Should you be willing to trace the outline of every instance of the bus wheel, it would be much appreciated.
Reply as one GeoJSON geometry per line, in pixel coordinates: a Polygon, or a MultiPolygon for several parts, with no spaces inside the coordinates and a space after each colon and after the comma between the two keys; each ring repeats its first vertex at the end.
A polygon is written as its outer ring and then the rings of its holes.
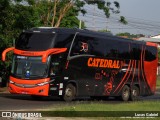
{"type": "Polygon", "coordinates": [[[126,85],[125,85],[122,90],[122,94],[121,97],[123,101],[128,101],[130,96],[130,88],[126,85]]]}
{"type": "Polygon", "coordinates": [[[63,96],[63,99],[67,102],[69,102],[73,100],[74,99],[75,99],[76,94],[76,90],[75,86],[71,85],[73,84],[68,84],[66,87],[65,92],[63,96]]]}
{"type": "Polygon", "coordinates": [[[134,101],[138,100],[138,97],[140,93],[139,88],[137,86],[133,86],[133,87],[131,91],[131,96],[130,97],[132,101],[134,101]]]}

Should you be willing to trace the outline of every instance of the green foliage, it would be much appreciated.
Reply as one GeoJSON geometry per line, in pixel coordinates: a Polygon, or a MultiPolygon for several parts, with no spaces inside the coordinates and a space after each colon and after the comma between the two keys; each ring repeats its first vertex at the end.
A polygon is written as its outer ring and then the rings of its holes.
{"type": "Polygon", "coordinates": [[[103,29],[105,30],[99,30],[99,32],[112,32],[108,30],[103,29]]]}
{"type": "MultiPolygon", "coordinates": [[[[158,60],[160,63],[160,49],[158,47],[158,60]]],[[[160,80],[159,79],[159,81],[160,81],[160,80]]]]}
{"type": "MultiPolygon", "coordinates": [[[[0,52],[1,54],[3,50],[9,47],[13,46],[13,42],[19,35],[22,30],[30,28],[35,26],[39,26],[40,24],[39,16],[38,16],[37,12],[33,7],[29,6],[25,6],[21,4],[22,0],[1,0],[0,3],[0,10],[1,8],[0,14],[1,18],[0,16],[0,43],[1,41],[0,48],[0,52]]],[[[0,61],[0,73],[4,73],[5,74],[1,74],[3,79],[7,81],[8,79],[8,75],[10,70],[11,60],[12,53],[8,54],[7,55],[7,62],[3,63],[4,62],[0,61]]],[[[0,58],[1,60],[1,55],[0,58]]]]}
{"type": "Polygon", "coordinates": [[[16,13],[20,12],[18,13],[20,14],[14,14],[16,15],[15,18],[16,20],[14,24],[14,28],[17,29],[21,30],[25,29],[29,29],[29,28],[38,26],[40,25],[40,21],[38,12],[32,7],[30,6],[16,5],[16,7],[13,12],[16,13]]]}
{"type": "Polygon", "coordinates": [[[126,21],[124,16],[120,16],[120,18],[119,22],[124,23],[122,24],[127,24],[129,22],[126,21]]]}
{"type": "Polygon", "coordinates": [[[127,32],[123,33],[119,33],[115,35],[120,36],[126,36],[131,39],[134,38],[144,37],[144,35],[142,34],[131,34],[127,32]]]}
{"type": "MultiPolygon", "coordinates": [[[[86,14],[87,11],[82,7],[86,4],[95,4],[97,5],[99,9],[103,10],[107,18],[108,17],[110,16],[110,12],[117,14],[119,11],[120,6],[118,2],[114,2],[115,8],[111,7],[111,3],[107,2],[107,3],[103,0],[83,0],[85,1],[79,0],[0,0],[0,43],[1,41],[0,47],[0,51],[2,54],[2,51],[6,48],[13,46],[15,42],[14,42],[19,35],[22,31],[33,27],[42,26],[55,26],[58,21],[60,23],[56,25],[59,27],[78,28],[79,24],[78,13],[86,14]],[[54,3],[57,1],[57,4],[54,3]],[[67,5],[69,6],[67,9],[67,5]],[[55,8],[56,5],[56,10],[55,8]]],[[[6,67],[8,67],[10,62],[7,62],[5,66],[6,67]]],[[[85,28],[84,22],[82,22],[82,28],[85,28]]],[[[10,54],[7,58],[11,59],[10,54]]],[[[2,64],[1,60],[0,64],[2,64]]],[[[122,19],[125,20],[125,18],[122,19]]]]}
{"type": "Polygon", "coordinates": [[[54,107],[50,107],[49,111],[74,111],[72,110],[77,111],[159,111],[159,108],[160,104],[158,100],[153,101],[149,101],[145,100],[146,101],[134,101],[125,103],[124,101],[124,103],[116,104],[111,104],[109,103],[108,105],[106,101],[91,101],[90,103],[83,101],[85,102],[77,102],[76,104],[68,106],[64,106],[60,108],[54,107]]]}
{"type": "MultiPolygon", "coordinates": [[[[120,12],[119,8],[120,10],[120,6],[119,2],[115,1],[113,2],[114,6],[110,6],[113,4],[111,2],[107,2],[103,0],[85,0],[87,4],[93,4],[91,5],[96,4],[98,8],[98,9],[103,10],[103,11],[105,14],[107,18],[109,18],[112,12],[114,14],[119,14],[120,12]]],[[[122,24],[127,24],[127,22],[124,16],[120,16],[120,18],[119,22],[124,23],[122,24]]]]}

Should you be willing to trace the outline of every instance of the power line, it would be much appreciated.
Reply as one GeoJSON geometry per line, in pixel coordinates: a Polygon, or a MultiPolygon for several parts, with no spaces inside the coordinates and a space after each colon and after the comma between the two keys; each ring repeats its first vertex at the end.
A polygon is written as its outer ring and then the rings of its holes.
{"type": "MultiPolygon", "coordinates": [[[[104,14],[102,12],[98,11],[96,11],[96,14],[94,10],[94,16],[93,13],[93,8],[92,10],[88,9],[87,9],[88,11],[86,15],[85,16],[85,17],[81,15],[80,16],[84,18],[85,18],[85,22],[88,22],[86,23],[91,24],[92,22],[91,20],[87,20],[93,18],[97,17],[96,18],[98,19],[94,19],[94,24],[96,20],[96,24],[98,21],[98,24],[93,26],[97,26],[99,24],[106,24],[105,26],[109,28],[107,29],[134,29],[149,31],[153,31],[158,32],[160,29],[160,24],[157,23],[160,23],[160,22],[148,20],[141,19],[137,18],[138,19],[134,18],[131,18],[127,19],[128,23],[127,25],[124,25],[128,27],[113,27],[115,28],[108,27],[108,24],[119,25],[120,25],[119,19],[117,17],[113,16],[109,17],[111,18],[106,18],[104,14]],[[86,18],[86,17],[90,17],[87,19],[86,18]],[[139,21],[136,21],[137,20],[139,21]]],[[[104,26],[100,27],[94,27],[97,28],[104,28],[104,26]]],[[[88,27],[86,28],[94,28],[92,27],[86,26],[88,27]]]]}

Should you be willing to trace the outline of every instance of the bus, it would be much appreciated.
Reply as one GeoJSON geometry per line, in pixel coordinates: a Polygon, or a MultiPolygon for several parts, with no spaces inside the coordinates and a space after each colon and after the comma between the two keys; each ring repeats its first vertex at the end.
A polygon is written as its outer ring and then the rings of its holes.
{"type": "Polygon", "coordinates": [[[115,36],[110,33],[105,33],[87,30],[63,28],[56,28],[40,27],[38,28],[33,28],[22,32],[16,42],[15,47],[11,47],[4,50],[2,54],[2,60],[6,61],[6,55],[9,51],[13,51],[13,58],[11,71],[9,81],[9,92],[13,94],[26,94],[31,96],[34,98],[39,98],[45,96],[57,96],[67,101],[71,101],[78,97],[84,96],[91,97],[119,97],[124,101],[132,100],[132,101],[136,100],[141,96],[146,96],[153,95],[156,89],[157,69],[158,58],[157,55],[157,44],[149,42],[140,41],[123,38],[115,36]]]}

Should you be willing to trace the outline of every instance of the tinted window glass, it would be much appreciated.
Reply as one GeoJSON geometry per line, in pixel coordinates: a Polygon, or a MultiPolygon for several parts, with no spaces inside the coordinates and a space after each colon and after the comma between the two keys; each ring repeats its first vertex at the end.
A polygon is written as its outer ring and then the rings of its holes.
{"type": "Polygon", "coordinates": [[[129,46],[129,42],[125,41],[122,42],[118,40],[115,38],[106,38],[106,40],[104,44],[105,44],[105,56],[107,57],[116,58],[120,59],[118,58],[123,59],[130,59],[130,53],[129,46]]]}
{"type": "Polygon", "coordinates": [[[57,34],[54,45],[55,48],[68,48],[69,49],[72,41],[74,37],[74,34],[57,34]]]}
{"type": "Polygon", "coordinates": [[[141,58],[141,49],[142,45],[136,44],[131,44],[131,59],[138,60],[142,59],[141,58]]]}
{"type": "Polygon", "coordinates": [[[104,38],[100,38],[96,37],[95,36],[94,41],[91,42],[92,50],[91,49],[91,54],[98,56],[104,56],[105,54],[105,39],[104,38]]]}
{"type": "Polygon", "coordinates": [[[17,49],[26,50],[38,51],[42,50],[40,51],[46,50],[53,47],[53,41],[55,34],[51,33],[22,33],[17,41],[16,46],[17,49]]]}
{"type": "Polygon", "coordinates": [[[77,35],[74,41],[71,51],[71,56],[79,55],[84,54],[90,54],[91,52],[92,46],[91,45],[91,41],[94,39],[91,37],[79,35],[77,35]]]}
{"type": "Polygon", "coordinates": [[[42,63],[42,57],[31,57],[21,56],[17,56],[15,55],[13,59],[12,66],[12,68],[11,73],[15,76],[19,78],[31,79],[42,78],[46,77],[48,72],[47,73],[48,69],[48,64],[47,66],[49,59],[48,59],[47,63],[42,63]]]}
{"type": "Polygon", "coordinates": [[[118,50],[118,43],[117,45],[118,42],[114,40],[107,39],[106,42],[105,46],[106,44],[105,49],[106,49],[105,52],[105,56],[108,57],[114,58],[118,58],[119,51],[118,50]]]}
{"type": "Polygon", "coordinates": [[[117,44],[118,50],[118,54],[119,58],[124,59],[130,59],[131,55],[130,57],[129,43],[130,42],[125,41],[127,42],[118,42],[117,44]]]}
{"type": "Polygon", "coordinates": [[[145,60],[148,61],[152,61],[156,59],[157,49],[156,47],[148,46],[147,45],[145,52],[145,60]]]}

